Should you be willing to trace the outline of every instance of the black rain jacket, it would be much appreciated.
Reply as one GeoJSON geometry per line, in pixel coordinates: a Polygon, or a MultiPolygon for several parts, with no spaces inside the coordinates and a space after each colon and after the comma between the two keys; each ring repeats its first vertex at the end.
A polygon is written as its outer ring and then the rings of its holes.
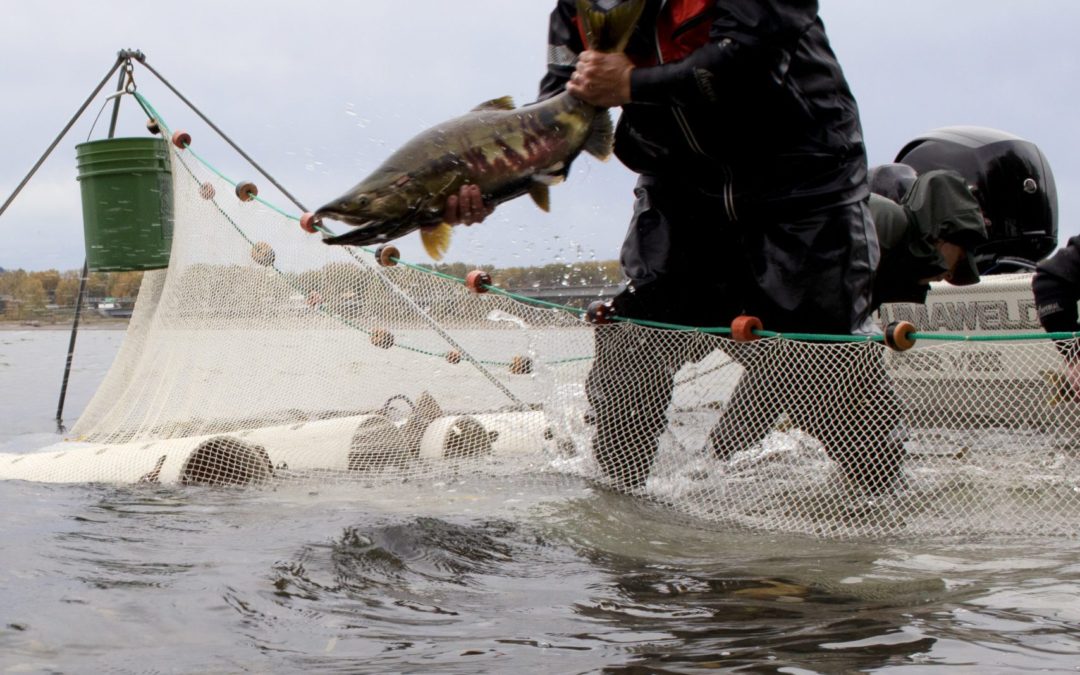
{"type": "MultiPolygon", "coordinates": [[[[626,166],[641,174],[673,178],[726,194],[727,218],[734,221],[746,216],[803,214],[861,201],[867,197],[865,149],[856,104],[826,36],[815,0],[650,0],[626,50],[637,67],[632,76],[632,102],[624,106],[616,134],[615,153],[626,166]]],[[[541,99],[562,91],[573,70],[573,57],[584,49],[573,0],[559,0],[550,20],[549,69],[541,84],[541,99]]]]}
{"type": "Polygon", "coordinates": [[[1080,298],[1080,236],[1074,236],[1068,240],[1066,245],[1052,256],[1038,263],[1037,270],[1033,278],[1033,289],[1039,320],[1048,332],[1080,332],[1077,303],[1080,298]]]}

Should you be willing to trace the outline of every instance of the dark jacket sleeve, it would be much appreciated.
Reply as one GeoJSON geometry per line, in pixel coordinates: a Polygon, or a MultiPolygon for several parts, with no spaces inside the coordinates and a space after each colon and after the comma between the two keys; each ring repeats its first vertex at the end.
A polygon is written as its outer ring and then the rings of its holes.
{"type": "Polygon", "coordinates": [[[1065,247],[1049,258],[1039,263],[1032,283],[1038,315],[1041,323],[1047,332],[1074,332],[1079,331],[1077,303],[1080,298],[1080,236],[1069,239],[1065,247]]]}
{"type": "Polygon", "coordinates": [[[574,0],[559,0],[551,15],[549,25],[549,36],[547,58],[547,71],[540,84],[539,100],[545,100],[563,91],[573,72],[577,56],[585,49],[576,23],[576,9],[574,0]]]}
{"type": "Polygon", "coordinates": [[[803,0],[757,0],[753,2],[733,2],[717,0],[708,43],[680,61],[650,67],[636,68],[631,77],[631,98],[634,103],[673,104],[688,107],[703,104],[715,104],[739,95],[742,88],[766,75],[778,81],[783,79],[802,35],[817,21],[818,2],[803,0]]]}
{"type": "Polygon", "coordinates": [[[878,238],[881,256],[874,278],[872,310],[876,310],[883,303],[925,303],[930,287],[920,279],[932,277],[945,271],[943,260],[928,235],[905,207],[883,196],[871,193],[868,204],[878,238]]]}

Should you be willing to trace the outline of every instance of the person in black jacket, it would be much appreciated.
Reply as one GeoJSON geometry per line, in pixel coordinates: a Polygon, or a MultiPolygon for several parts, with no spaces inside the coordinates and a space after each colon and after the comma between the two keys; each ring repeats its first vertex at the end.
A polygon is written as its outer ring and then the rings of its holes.
{"type": "MultiPolygon", "coordinates": [[[[875,280],[872,307],[876,310],[883,303],[924,303],[932,281],[944,280],[959,286],[975,284],[980,278],[974,251],[987,241],[987,230],[979,203],[962,176],[951,170],[933,170],[917,176],[912,168],[900,163],[875,167],[870,176],[875,191],[868,200],[881,248],[881,260],[875,280]]],[[[772,430],[779,414],[786,413],[793,424],[826,442],[826,450],[831,456],[842,455],[846,444],[851,442],[842,429],[834,429],[835,420],[820,417],[812,399],[821,393],[792,385],[792,372],[758,365],[746,368],[709,438],[710,450],[723,460],[761,440],[772,430]]],[[[844,468],[857,469],[851,477],[877,492],[891,487],[901,471],[905,454],[903,443],[906,435],[899,401],[892,395],[889,380],[880,359],[864,360],[864,371],[848,383],[856,399],[876,390],[878,407],[865,412],[874,416],[880,428],[889,430],[886,441],[873,456],[852,457],[844,468]]]]}
{"type": "MultiPolygon", "coordinates": [[[[1066,245],[1048,258],[1038,263],[1032,282],[1032,287],[1038,316],[1041,324],[1047,332],[1080,332],[1077,303],[1080,299],[1080,236],[1074,236],[1067,241],[1066,245]]],[[[1075,340],[1056,343],[1065,359],[1067,379],[1073,392],[1080,392],[1080,351],[1075,340]]]]}
{"type": "MultiPolygon", "coordinates": [[[[611,303],[619,317],[686,326],[725,326],[742,313],[756,315],[772,330],[837,334],[867,331],[873,271],[877,263],[877,244],[868,209],[867,166],[857,106],[828,42],[816,2],[779,0],[650,0],[624,54],[604,54],[585,50],[573,0],[558,0],[550,21],[549,67],[541,85],[541,99],[565,90],[595,106],[622,106],[615,142],[616,157],[638,174],[635,211],[619,257],[629,284],[611,303]]],[[[621,325],[597,327],[596,358],[585,388],[595,416],[594,456],[609,482],[624,489],[641,486],[649,475],[667,419],[676,371],[686,362],[702,358],[710,347],[684,332],[644,335],[621,325]]],[[[860,430],[859,410],[841,397],[820,408],[821,415],[841,416],[867,446],[851,449],[854,454],[873,453],[883,433],[860,430]]],[[[835,353],[828,361],[810,356],[806,368],[822,386],[836,390],[846,366],[835,353]]]]}
{"type": "MultiPolygon", "coordinates": [[[[773,330],[824,333],[869,332],[872,273],[877,264],[877,239],[869,216],[866,156],[857,105],[830,46],[814,0],[649,0],[624,54],[586,51],[575,0],[558,0],[549,23],[548,70],[540,85],[541,100],[564,91],[597,106],[623,108],[615,136],[615,156],[639,175],[634,214],[619,257],[628,285],[611,303],[618,317],[686,326],[727,326],[738,315],[754,314],[773,330]]],[[[645,336],[624,326],[598,326],[595,357],[585,389],[595,415],[594,456],[610,484],[627,489],[643,485],[651,470],[667,418],[676,371],[686,362],[702,358],[710,347],[680,331],[645,336]]],[[[479,222],[487,213],[478,191],[463,192],[447,206],[447,222],[479,222]]],[[[827,361],[811,357],[805,368],[828,388],[846,371],[841,355],[827,361]]],[[[840,396],[820,413],[840,416],[857,430],[859,409],[840,396]]],[[[856,454],[873,453],[883,433],[868,430],[866,447],[851,450],[856,454]]],[[[601,6],[617,0],[591,0],[601,6]]]]}
{"type": "Polygon", "coordinates": [[[1038,264],[1032,282],[1039,320],[1047,332],[1080,332],[1077,303],[1080,298],[1080,236],[1074,236],[1056,253],[1038,264]]]}

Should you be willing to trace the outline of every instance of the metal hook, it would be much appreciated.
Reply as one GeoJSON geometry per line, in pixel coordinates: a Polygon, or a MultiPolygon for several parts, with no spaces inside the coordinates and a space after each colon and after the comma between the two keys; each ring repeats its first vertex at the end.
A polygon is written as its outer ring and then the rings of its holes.
{"type": "Polygon", "coordinates": [[[126,84],[124,88],[124,91],[129,94],[134,94],[137,89],[133,73],[134,73],[134,66],[131,58],[128,58],[125,65],[126,80],[126,84]]]}
{"type": "Polygon", "coordinates": [[[130,57],[123,66],[125,73],[125,83],[123,88],[106,97],[106,101],[114,99],[126,94],[134,94],[137,89],[133,74],[134,68],[130,57]]]}

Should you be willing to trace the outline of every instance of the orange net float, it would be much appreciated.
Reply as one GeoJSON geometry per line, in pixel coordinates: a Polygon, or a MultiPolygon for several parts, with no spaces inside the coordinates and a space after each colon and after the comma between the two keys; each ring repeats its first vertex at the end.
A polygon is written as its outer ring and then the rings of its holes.
{"type": "Polygon", "coordinates": [[[391,267],[396,265],[400,255],[399,249],[392,245],[386,244],[376,248],[375,257],[379,265],[383,267],[391,267]]]}
{"type": "Polygon", "coordinates": [[[275,252],[270,244],[261,240],[252,246],[250,254],[253,261],[262,266],[270,267],[274,264],[276,257],[275,252]]]}
{"type": "Polygon", "coordinates": [[[453,365],[459,364],[462,360],[463,356],[460,350],[452,350],[445,353],[445,358],[447,362],[453,365]]]}
{"type": "Polygon", "coordinates": [[[157,119],[151,118],[147,120],[146,126],[148,131],[152,134],[156,135],[161,133],[161,128],[159,123],[157,119]]]}
{"type": "Polygon", "coordinates": [[[585,315],[585,320],[589,323],[596,325],[601,325],[610,324],[613,320],[614,310],[611,303],[597,300],[588,305],[585,315]]]}
{"type": "Polygon", "coordinates": [[[321,220],[316,217],[312,212],[304,212],[300,218],[300,227],[306,232],[311,233],[315,233],[319,230],[317,229],[321,224],[321,220]]]}
{"type": "Polygon", "coordinates": [[[373,331],[370,337],[371,344],[382,349],[389,349],[394,345],[395,341],[394,335],[388,330],[379,328],[373,331]]]}
{"type": "Polygon", "coordinates": [[[186,131],[178,130],[173,133],[171,140],[176,147],[182,150],[187,148],[191,143],[191,136],[186,131]]]}
{"type": "Polygon", "coordinates": [[[482,270],[473,270],[467,274],[465,281],[466,286],[472,293],[485,293],[489,289],[486,287],[491,285],[492,281],[490,274],[482,270]]]}
{"type": "Polygon", "coordinates": [[[252,201],[258,194],[258,189],[256,185],[248,180],[237,184],[235,190],[236,195],[241,201],[245,202],[252,201]]]}
{"type": "Polygon", "coordinates": [[[533,373],[533,363],[532,359],[526,356],[518,355],[512,358],[509,368],[511,374],[518,375],[525,375],[533,373]]]}
{"type": "Polygon", "coordinates": [[[208,200],[212,200],[216,195],[216,190],[213,184],[206,182],[200,185],[199,189],[199,193],[202,198],[208,200]]]}
{"type": "Polygon", "coordinates": [[[884,331],[884,339],[885,343],[890,349],[900,352],[905,351],[911,348],[915,345],[916,341],[913,336],[917,329],[913,323],[906,321],[896,321],[887,325],[884,331]]]}
{"type": "Polygon", "coordinates": [[[760,331],[764,327],[761,321],[758,317],[742,315],[735,318],[731,325],[731,335],[732,339],[738,342],[748,342],[756,340],[761,336],[756,335],[754,331],[760,331]]]}

